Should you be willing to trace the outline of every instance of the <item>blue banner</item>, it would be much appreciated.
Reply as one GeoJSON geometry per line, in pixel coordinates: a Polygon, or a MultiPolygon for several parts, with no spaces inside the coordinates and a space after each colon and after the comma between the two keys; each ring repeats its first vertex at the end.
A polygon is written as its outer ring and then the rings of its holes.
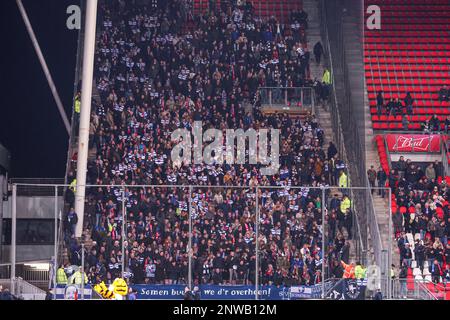
{"type": "MultiPolygon", "coordinates": [[[[255,299],[255,286],[245,285],[203,285],[199,287],[202,300],[251,300],[255,299]]],[[[159,299],[178,300],[183,299],[186,285],[133,285],[132,288],[137,291],[137,299],[159,299]]],[[[264,286],[260,286],[259,295],[259,299],[264,300],[285,300],[289,299],[289,287],[264,286]]]]}
{"type": "MultiPolygon", "coordinates": [[[[320,285],[310,286],[292,286],[290,289],[290,299],[317,299],[321,298],[322,294],[322,285],[318,284],[320,285]]],[[[329,284],[326,284],[325,289],[326,291],[329,286],[329,284]]]]}

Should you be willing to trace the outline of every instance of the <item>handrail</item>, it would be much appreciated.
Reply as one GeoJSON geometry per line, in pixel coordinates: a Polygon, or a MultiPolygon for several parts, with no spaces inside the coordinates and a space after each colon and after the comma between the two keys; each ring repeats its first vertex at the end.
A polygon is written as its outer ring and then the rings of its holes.
{"type": "Polygon", "coordinates": [[[420,281],[416,281],[415,279],[415,284],[417,284],[420,289],[421,286],[423,290],[426,295],[433,300],[438,300],[438,299],[435,294],[430,291],[429,288],[423,283],[431,283],[431,282],[426,280],[420,281]]]}
{"type": "MultiPolygon", "coordinates": [[[[349,163],[345,146],[341,120],[340,115],[337,98],[335,82],[333,78],[335,74],[333,64],[332,53],[331,53],[329,37],[327,25],[328,25],[325,5],[325,1],[323,0],[321,2],[321,16],[322,34],[324,35],[326,44],[325,48],[327,53],[331,76],[331,84],[332,88],[331,92],[332,102],[333,115],[336,120],[333,122],[332,120],[333,127],[337,141],[339,153],[347,164],[349,163]]],[[[361,232],[361,227],[359,223],[358,214],[356,209],[354,213],[356,217],[355,222],[356,220],[357,231],[361,248],[363,252],[367,252],[367,248],[365,248],[361,232]]],[[[352,204],[354,205],[355,196],[352,188],[351,191],[352,204]]],[[[348,175],[348,186],[351,187],[352,183],[351,178],[349,173],[348,175]]]]}
{"type": "MultiPolygon", "coordinates": [[[[258,87],[257,91],[261,104],[272,106],[289,105],[289,103],[294,101],[294,103],[298,102],[302,105],[299,107],[307,109],[311,108],[311,114],[314,114],[315,106],[315,92],[314,88],[309,86],[305,87],[291,87],[279,86],[277,87],[258,87]],[[290,96],[288,95],[294,92],[294,96],[290,96]]],[[[256,98],[253,102],[253,106],[255,106],[256,98]]]]}
{"type": "Polygon", "coordinates": [[[442,176],[450,176],[449,161],[448,154],[449,156],[449,149],[447,144],[447,140],[441,137],[441,143],[442,159],[442,163],[444,171],[442,176]]]}
{"type": "Polygon", "coordinates": [[[427,287],[428,284],[432,284],[432,282],[425,280],[419,280],[403,278],[400,279],[398,278],[393,280],[392,284],[393,290],[391,298],[395,300],[398,299],[402,299],[406,298],[422,300],[436,300],[440,299],[427,287]],[[408,285],[412,285],[411,284],[415,285],[413,290],[408,289],[408,285]]]}
{"type": "Polygon", "coordinates": [[[296,87],[291,87],[279,86],[277,87],[259,87],[258,90],[263,89],[276,89],[280,88],[287,89],[309,89],[307,90],[311,89],[312,91],[312,87],[308,86],[296,87]]]}
{"type": "MultiPolygon", "coordinates": [[[[68,176],[71,169],[71,163],[72,151],[77,138],[78,134],[75,129],[76,128],[75,123],[75,97],[77,93],[78,85],[80,78],[82,63],[83,53],[83,49],[84,27],[84,23],[81,23],[81,27],[78,34],[77,45],[77,52],[75,70],[75,77],[73,90],[72,105],[71,129],[68,146],[67,155],[66,166],[66,170],[64,178],[64,185],[70,184],[70,181],[68,181],[68,176]]],[[[64,243],[64,232],[62,220],[64,216],[65,212],[60,213],[58,217],[60,221],[59,226],[57,231],[58,241],[57,257],[54,258],[58,264],[62,261],[62,257],[65,244],[64,243]]],[[[85,0],[80,0],[80,6],[82,15],[80,16],[84,17],[85,7],[85,0]]],[[[65,203],[67,188],[63,188],[63,198],[65,203]]],[[[55,266],[56,269],[59,266],[55,266]]]]}

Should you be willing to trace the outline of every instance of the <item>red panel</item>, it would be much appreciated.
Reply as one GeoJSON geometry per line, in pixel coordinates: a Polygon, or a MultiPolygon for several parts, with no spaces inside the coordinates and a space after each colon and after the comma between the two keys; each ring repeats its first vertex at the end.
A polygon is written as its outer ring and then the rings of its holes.
{"type": "Polygon", "coordinates": [[[388,150],[392,152],[427,152],[440,153],[440,135],[419,135],[397,134],[387,134],[386,139],[388,150]]]}

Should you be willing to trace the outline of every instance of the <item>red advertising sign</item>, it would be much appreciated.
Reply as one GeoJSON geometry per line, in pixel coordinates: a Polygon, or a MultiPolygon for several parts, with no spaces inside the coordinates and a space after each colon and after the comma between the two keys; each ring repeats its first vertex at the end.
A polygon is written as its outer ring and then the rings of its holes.
{"type": "Polygon", "coordinates": [[[391,152],[427,152],[440,153],[440,135],[428,135],[406,134],[388,134],[385,136],[386,140],[388,149],[391,152]]]}

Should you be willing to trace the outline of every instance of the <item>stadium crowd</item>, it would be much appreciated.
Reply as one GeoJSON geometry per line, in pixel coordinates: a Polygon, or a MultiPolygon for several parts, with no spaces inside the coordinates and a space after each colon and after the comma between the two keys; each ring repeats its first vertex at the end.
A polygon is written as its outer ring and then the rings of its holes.
{"type": "MultiPolygon", "coordinates": [[[[438,161],[425,166],[413,163],[412,161],[401,156],[387,176],[381,167],[377,172],[372,167],[368,172],[368,176],[373,186],[378,179],[378,187],[386,185],[391,188],[395,203],[392,220],[400,254],[399,266],[411,267],[413,259],[417,262],[417,266],[423,272],[426,260],[428,264],[428,268],[434,282],[441,282],[449,278],[448,267],[450,267],[450,244],[449,240],[450,228],[449,202],[450,190],[446,180],[442,178],[442,168],[438,161]],[[412,234],[412,239],[408,238],[407,234],[412,234]]],[[[384,196],[383,191],[379,190],[379,194],[384,196]]]]}
{"type": "MultiPolygon", "coordinates": [[[[324,132],[314,115],[294,119],[284,114],[263,115],[258,108],[244,109],[244,103],[259,102],[258,87],[291,87],[314,86],[326,100],[327,83],[309,80],[309,51],[305,44],[307,17],[305,12],[293,12],[291,24],[282,27],[274,17],[265,22],[254,14],[251,5],[238,6],[232,2],[213,11],[194,17],[188,4],[182,0],[160,2],[152,9],[126,1],[100,1],[99,7],[102,23],[96,47],[95,76],[100,101],[93,101],[90,144],[96,151],[95,159],[88,163],[88,184],[115,185],[87,189],[86,222],[85,228],[92,235],[93,245],[86,252],[86,272],[89,283],[111,282],[122,273],[122,254],[126,257],[126,270],[131,283],[179,284],[187,282],[189,254],[192,254],[192,276],[194,284],[253,284],[255,279],[256,241],[260,249],[261,284],[314,284],[321,281],[323,257],[327,257],[331,276],[342,275],[341,259],[349,263],[349,243],[343,235],[352,235],[351,199],[334,197],[325,216],[329,224],[327,252],[322,252],[322,215],[321,190],[311,187],[330,186],[347,187],[346,167],[333,144],[324,147],[324,132]],[[256,128],[268,127],[280,129],[280,169],[278,175],[261,176],[258,165],[200,165],[172,164],[170,154],[175,142],[170,140],[170,133],[180,127],[191,129],[192,121],[203,121],[204,128],[256,128]],[[122,253],[122,200],[126,208],[126,251],[122,253]],[[192,209],[192,250],[188,252],[189,242],[189,203],[192,209]],[[189,188],[177,188],[170,185],[196,185],[190,198],[189,188]],[[260,220],[256,221],[256,197],[260,203],[260,220]],[[161,185],[161,187],[129,187],[133,185],[161,185]],[[257,185],[264,187],[258,196],[255,191],[257,185]],[[256,239],[256,224],[259,224],[259,237],[256,239]]],[[[66,239],[70,264],[80,265],[80,246],[73,234],[77,215],[72,209],[67,216],[66,239]]],[[[76,167],[69,176],[74,179],[76,167]]]]}

